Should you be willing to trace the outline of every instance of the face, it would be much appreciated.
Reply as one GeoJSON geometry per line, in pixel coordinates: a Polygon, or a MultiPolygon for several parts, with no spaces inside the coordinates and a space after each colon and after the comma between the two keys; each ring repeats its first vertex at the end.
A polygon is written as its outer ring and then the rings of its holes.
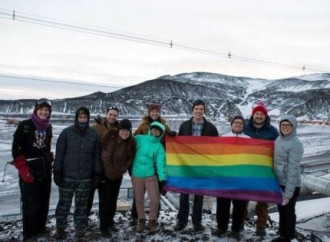
{"type": "Polygon", "coordinates": [[[284,136],[287,135],[291,134],[293,130],[293,127],[291,123],[287,121],[283,121],[282,123],[281,121],[280,127],[280,131],[284,136]]]}
{"type": "Polygon", "coordinates": [[[161,131],[157,130],[159,129],[153,128],[152,127],[151,132],[152,135],[157,137],[161,135],[161,131]]]}
{"type": "Polygon", "coordinates": [[[205,112],[204,105],[196,105],[193,110],[193,117],[195,121],[201,121],[203,119],[204,113],[205,112]]]}
{"type": "Polygon", "coordinates": [[[149,114],[149,115],[153,120],[157,120],[160,116],[160,112],[158,110],[154,109],[155,110],[151,110],[149,114]]]}
{"type": "Polygon", "coordinates": [[[242,120],[238,119],[236,119],[231,126],[233,134],[234,133],[240,133],[244,130],[243,129],[244,124],[242,120]]]}
{"type": "Polygon", "coordinates": [[[40,107],[42,108],[38,108],[36,112],[37,116],[41,119],[47,119],[49,116],[50,112],[48,108],[46,107],[40,107]]]}
{"type": "Polygon", "coordinates": [[[260,111],[257,111],[253,116],[253,118],[254,124],[259,125],[263,125],[266,119],[266,117],[264,113],[260,111]]]}
{"type": "Polygon", "coordinates": [[[113,124],[117,121],[118,117],[118,112],[115,110],[109,110],[107,113],[106,118],[107,122],[111,124],[113,124]]]}
{"type": "Polygon", "coordinates": [[[77,119],[79,123],[84,123],[88,121],[88,116],[84,114],[79,114],[77,119]]]}
{"type": "Polygon", "coordinates": [[[130,130],[124,129],[120,129],[118,135],[119,133],[119,137],[123,140],[125,140],[129,138],[131,134],[130,130]]]}

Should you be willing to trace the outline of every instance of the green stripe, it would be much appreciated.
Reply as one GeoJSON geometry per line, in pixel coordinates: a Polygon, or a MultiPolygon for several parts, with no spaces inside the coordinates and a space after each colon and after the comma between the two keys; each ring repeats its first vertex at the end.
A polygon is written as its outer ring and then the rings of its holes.
{"type": "Polygon", "coordinates": [[[275,177],[272,168],[264,166],[252,165],[247,165],[225,166],[176,166],[168,165],[167,167],[168,175],[178,177],[264,177],[273,178],[275,177]]]}

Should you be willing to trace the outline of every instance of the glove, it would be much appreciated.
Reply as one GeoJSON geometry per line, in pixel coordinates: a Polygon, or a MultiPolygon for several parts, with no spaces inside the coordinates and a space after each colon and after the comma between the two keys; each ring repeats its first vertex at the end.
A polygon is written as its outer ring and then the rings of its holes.
{"type": "Polygon", "coordinates": [[[177,132],[173,130],[170,131],[169,132],[168,130],[167,135],[171,137],[175,137],[177,134],[177,132]]]}
{"type": "Polygon", "coordinates": [[[164,196],[165,196],[167,192],[164,188],[166,184],[166,181],[159,181],[159,190],[161,195],[164,196]]]}
{"type": "Polygon", "coordinates": [[[102,175],[100,174],[95,174],[93,178],[92,185],[93,190],[97,189],[99,187],[99,183],[100,184],[102,179],[102,175]]]}
{"type": "Polygon", "coordinates": [[[54,177],[53,177],[55,184],[59,187],[64,188],[65,186],[63,176],[61,171],[55,171],[54,169],[53,174],[54,172],[54,177]]]}
{"type": "Polygon", "coordinates": [[[102,119],[101,115],[97,115],[94,119],[95,122],[99,124],[100,124],[102,119]]]}
{"type": "Polygon", "coordinates": [[[54,153],[53,152],[49,152],[49,159],[52,164],[54,161],[54,153]]]}
{"type": "Polygon", "coordinates": [[[34,178],[30,171],[30,170],[27,163],[24,155],[19,155],[14,161],[14,166],[18,169],[19,175],[23,181],[23,182],[28,183],[32,183],[34,182],[34,178]]]}

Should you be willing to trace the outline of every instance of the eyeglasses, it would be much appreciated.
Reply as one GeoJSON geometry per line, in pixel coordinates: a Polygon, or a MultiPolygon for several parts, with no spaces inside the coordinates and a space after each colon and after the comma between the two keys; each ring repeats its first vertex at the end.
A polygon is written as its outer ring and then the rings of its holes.
{"type": "Polygon", "coordinates": [[[115,106],[109,106],[111,107],[107,108],[107,112],[111,111],[109,110],[114,110],[118,112],[119,114],[119,109],[115,106]]]}
{"type": "Polygon", "coordinates": [[[232,123],[238,125],[243,125],[243,122],[239,122],[235,121],[235,122],[232,123]]]}
{"type": "Polygon", "coordinates": [[[36,105],[39,106],[45,105],[51,107],[52,105],[51,101],[45,98],[41,98],[43,99],[40,99],[36,101],[36,105]]]}
{"type": "Polygon", "coordinates": [[[285,124],[281,123],[281,127],[292,127],[292,124],[291,124],[283,123],[285,124]]]}

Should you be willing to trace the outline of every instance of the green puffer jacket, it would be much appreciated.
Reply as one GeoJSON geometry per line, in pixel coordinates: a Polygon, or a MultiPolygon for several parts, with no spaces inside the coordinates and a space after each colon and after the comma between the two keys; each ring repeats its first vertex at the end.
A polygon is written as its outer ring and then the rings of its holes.
{"type": "Polygon", "coordinates": [[[156,126],[160,127],[163,131],[162,136],[158,137],[153,136],[149,129],[148,135],[139,135],[135,136],[136,144],[136,151],[135,158],[133,162],[132,175],[138,178],[144,178],[156,175],[157,173],[159,181],[166,181],[166,161],[165,150],[161,142],[161,140],[165,132],[165,126],[155,120],[150,126],[156,126]]]}

